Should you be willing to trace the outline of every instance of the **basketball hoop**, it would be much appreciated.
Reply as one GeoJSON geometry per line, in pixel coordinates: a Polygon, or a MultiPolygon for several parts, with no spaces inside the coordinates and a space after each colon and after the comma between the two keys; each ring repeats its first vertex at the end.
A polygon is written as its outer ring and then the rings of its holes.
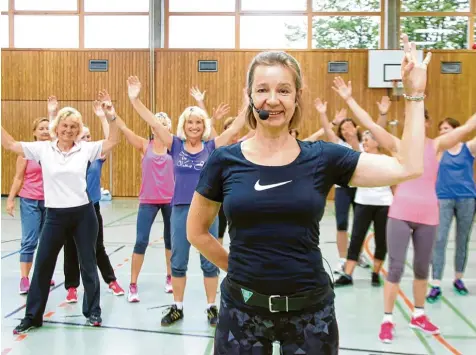
{"type": "Polygon", "coordinates": [[[403,84],[401,80],[392,80],[392,96],[394,96],[399,97],[403,95],[404,91],[403,84]]]}

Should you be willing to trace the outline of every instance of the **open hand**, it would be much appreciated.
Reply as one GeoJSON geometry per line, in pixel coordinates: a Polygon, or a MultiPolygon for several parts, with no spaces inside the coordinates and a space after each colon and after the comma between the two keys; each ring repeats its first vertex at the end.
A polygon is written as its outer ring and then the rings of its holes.
{"type": "Polygon", "coordinates": [[[52,95],[54,96],[49,96],[47,102],[48,112],[50,113],[54,113],[57,111],[58,107],[58,102],[56,96],[52,95]]]}
{"type": "Polygon", "coordinates": [[[141,84],[137,76],[131,76],[127,79],[128,89],[128,95],[130,99],[131,100],[132,100],[136,99],[139,95],[141,88],[141,84]]]}
{"type": "Polygon", "coordinates": [[[203,103],[205,96],[206,90],[202,93],[199,89],[199,88],[195,86],[191,88],[190,93],[193,98],[198,102],[202,101],[203,103]]]}
{"type": "Polygon", "coordinates": [[[14,217],[15,201],[11,199],[7,199],[6,208],[7,213],[11,216],[14,217]]]}
{"type": "Polygon", "coordinates": [[[317,111],[321,114],[326,114],[327,110],[327,102],[324,102],[324,104],[320,98],[316,98],[314,102],[315,107],[317,111]]]}
{"type": "Polygon", "coordinates": [[[344,81],[341,77],[336,77],[334,80],[334,86],[331,88],[336,92],[346,101],[352,97],[352,90],[351,81],[348,81],[347,86],[344,81]]]}
{"type": "Polygon", "coordinates": [[[431,52],[428,53],[422,63],[418,63],[416,44],[413,42],[410,43],[406,34],[402,34],[401,38],[403,39],[404,50],[405,54],[403,58],[401,68],[402,76],[402,80],[405,91],[406,94],[412,96],[419,96],[424,95],[427,81],[427,67],[431,60],[431,52]]]}
{"type": "Polygon", "coordinates": [[[387,96],[383,96],[380,102],[377,102],[377,104],[379,111],[380,114],[383,115],[387,114],[391,105],[391,102],[389,97],[387,96]]]}

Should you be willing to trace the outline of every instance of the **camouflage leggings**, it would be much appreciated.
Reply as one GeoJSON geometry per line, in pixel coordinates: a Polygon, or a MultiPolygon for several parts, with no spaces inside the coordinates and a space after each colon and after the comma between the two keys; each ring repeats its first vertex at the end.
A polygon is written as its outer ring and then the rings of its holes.
{"type": "Polygon", "coordinates": [[[243,312],[235,308],[230,308],[222,300],[219,315],[219,319],[215,335],[214,355],[259,355],[272,354],[273,342],[278,340],[281,345],[281,354],[286,355],[297,354],[320,355],[337,355],[339,344],[337,322],[335,316],[334,305],[332,301],[325,301],[319,311],[288,314],[284,313],[262,316],[243,312]]]}

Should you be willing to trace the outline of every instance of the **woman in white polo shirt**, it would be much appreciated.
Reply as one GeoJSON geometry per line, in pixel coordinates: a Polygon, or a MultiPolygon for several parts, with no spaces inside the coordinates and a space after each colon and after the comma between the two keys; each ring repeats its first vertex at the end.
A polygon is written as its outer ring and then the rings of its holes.
{"type": "Polygon", "coordinates": [[[27,300],[25,316],[19,325],[14,329],[13,334],[25,333],[32,328],[42,326],[44,313],[48,297],[50,281],[53,274],[58,255],[67,236],[73,235],[78,251],[85,293],[83,300],[83,314],[88,320],[88,325],[101,326],[100,290],[95,251],[98,223],[93,205],[86,192],[86,172],[88,163],[108,154],[119,141],[119,132],[115,122],[116,116],[111,102],[103,102],[102,106],[110,123],[110,134],[107,140],[92,142],[76,141],[83,128],[82,116],[76,109],[69,107],[61,109],[53,122],[50,132],[53,137],[52,141],[16,142],[2,127],[1,142],[3,147],[29,160],[35,160],[41,165],[43,174],[45,205],[47,212],[45,223],[41,233],[30,290],[27,300]]]}

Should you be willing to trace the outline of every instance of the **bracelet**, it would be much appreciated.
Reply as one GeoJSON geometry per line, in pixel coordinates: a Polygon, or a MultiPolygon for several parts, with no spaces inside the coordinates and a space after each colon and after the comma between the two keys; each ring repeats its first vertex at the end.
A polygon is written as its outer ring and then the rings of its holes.
{"type": "Polygon", "coordinates": [[[115,114],[111,119],[109,119],[110,122],[115,121],[117,117],[115,114]]]}
{"type": "Polygon", "coordinates": [[[411,101],[417,102],[419,101],[423,101],[425,99],[426,95],[424,94],[420,96],[412,96],[405,94],[403,94],[403,96],[406,100],[411,101]]]}

